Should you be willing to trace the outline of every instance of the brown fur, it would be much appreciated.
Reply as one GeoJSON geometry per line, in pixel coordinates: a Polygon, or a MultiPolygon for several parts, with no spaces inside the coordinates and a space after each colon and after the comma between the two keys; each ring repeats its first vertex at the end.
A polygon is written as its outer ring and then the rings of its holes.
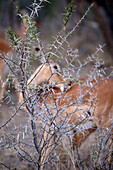
{"type": "MultiPolygon", "coordinates": [[[[69,106],[62,112],[60,116],[57,116],[57,123],[64,120],[63,119],[67,116],[68,113],[68,118],[66,119],[69,119],[74,111],[76,111],[75,112],[69,122],[70,125],[76,122],[77,123],[79,124],[80,120],[84,120],[84,116],[87,116],[87,112],[90,112],[92,117],[96,124],[95,127],[96,129],[96,126],[106,131],[109,130],[112,124],[113,116],[113,79],[105,79],[99,80],[97,77],[97,80],[94,80],[90,82],[91,86],[86,86],[86,80],[88,79],[80,79],[81,83],[76,83],[71,86],[71,88],[62,94],[61,94],[59,89],[57,88],[52,89],[42,96],[38,102],[43,103],[42,102],[44,98],[45,103],[50,105],[48,106],[52,108],[56,100],[58,104],[58,108],[65,108],[65,106],[69,106]],[[77,109],[77,104],[80,102],[79,97],[81,97],[81,92],[83,96],[80,106],[77,109]],[[72,107],[68,105],[72,103],[72,107]],[[75,102],[78,101],[77,103],[75,102]]],[[[88,134],[93,132],[94,131],[94,127],[92,128],[87,129],[89,130],[84,131],[84,135],[80,132],[73,137],[73,142],[74,142],[79,146],[81,142],[80,143],[80,139],[84,141],[88,134]]],[[[46,163],[45,162],[50,151],[50,147],[49,146],[48,149],[46,149],[46,153],[44,158],[42,158],[42,163],[46,163]]],[[[50,145],[54,143],[54,139],[52,137],[49,144],[50,145]]],[[[47,136],[47,132],[46,131],[44,135],[44,139],[45,141],[47,136]]],[[[56,114],[56,109],[53,109],[51,113],[56,114]]],[[[43,142],[42,140],[42,146],[43,144],[44,140],[43,142]]],[[[50,123],[51,125],[51,120],[50,123]]],[[[43,165],[42,168],[43,170],[43,165]]]]}
{"type": "MultiPolygon", "coordinates": [[[[69,123],[67,124],[70,125],[75,124],[75,127],[72,128],[72,132],[76,127],[76,126],[82,123],[84,124],[87,121],[83,122],[83,120],[85,120],[88,114],[87,113],[89,107],[87,106],[89,105],[83,104],[84,105],[77,107],[78,103],[74,104],[71,105],[73,106],[69,106],[69,104],[74,103],[73,96],[76,94],[72,92],[73,88],[70,89],[62,94],[61,93],[60,89],[58,87],[56,88],[51,88],[48,90],[44,89],[46,90],[42,91],[44,90],[37,92],[37,102],[38,100],[37,106],[38,107],[36,111],[35,110],[36,114],[37,114],[41,108],[43,111],[41,112],[45,111],[46,107],[42,105],[44,99],[45,104],[49,104],[49,106],[47,106],[53,110],[51,110],[51,111],[53,115],[56,115],[57,113],[57,109],[52,109],[54,104],[56,100],[58,103],[58,108],[64,109],[60,115],[58,117],[57,115],[56,122],[58,123],[63,122],[65,118],[66,118],[65,122],[69,120],[70,119],[69,123]],[[38,106],[39,104],[40,106],[39,108],[38,106]],[[67,107],[66,109],[64,108],[67,107]],[[68,116],[66,115],[68,114],[68,116]],[[71,117],[72,115],[72,119],[71,117]],[[67,116],[67,119],[66,117],[67,116]]],[[[79,134],[74,135],[72,140],[73,144],[76,142],[76,145],[80,146],[80,139],[82,136],[82,141],[84,141],[88,135],[96,129],[96,125],[94,124],[93,123],[93,127],[87,128],[87,130],[84,130],[84,134],[85,135],[81,136],[82,134],[80,131],[79,134]]],[[[44,157],[42,157],[42,164],[45,163],[46,160],[49,153],[50,153],[51,147],[50,147],[53,143],[54,145],[54,138],[52,137],[48,144],[49,147],[47,147],[46,152],[47,153],[43,153],[44,157]]],[[[42,142],[42,147],[43,145],[45,140],[46,140],[48,134],[50,138],[50,136],[47,132],[48,127],[49,129],[49,124],[46,128],[47,128],[44,134],[44,139],[42,142]]],[[[38,80],[36,76],[36,81],[34,77],[34,82],[36,82],[38,80]]],[[[38,118],[38,125],[40,120],[38,118]]],[[[44,118],[42,114],[42,116],[43,120],[45,117],[44,118]]],[[[51,122],[50,120],[50,124],[51,126],[51,122]]],[[[42,168],[43,170],[43,165],[42,168]]],[[[48,114],[47,112],[46,114],[48,114]]]]}
{"type": "MultiPolygon", "coordinates": [[[[38,113],[38,109],[43,109],[42,113],[43,113],[44,110],[45,112],[46,106],[45,109],[43,105],[41,105],[43,102],[44,99],[45,104],[49,104],[49,106],[47,106],[53,110],[51,110],[51,111],[53,115],[56,115],[57,113],[57,109],[52,109],[56,100],[58,103],[57,107],[63,109],[65,110],[58,116],[58,114],[56,118],[57,119],[55,119],[57,123],[63,122],[65,118],[66,118],[65,122],[66,122],[70,119],[69,123],[67,124],[70,125],[75,124],[71,131],[75,131],[73,130],[77,128],[76,127],[77,125],[82,124],[84,125],[87,121],[82,121],[86,119],[87,115],[88,105],[84,105],[77,107],[77,105],[74,105],[70,106],[68,105],[72,102],[73,102],[72,98],[69,93],[71,90],[71,89],[66,92],[65,91],[62,95],[61,92],[58,88],[51,88],[43,94],[42,92],[37,94],[38,96],[37,101],[38,99],[38,103],[37,104],[38,106],[40,101],[40,108],[37,109],[36,113],[38,113]],[[66,106],[68,106],[70,107],[68,107],[65,109],[66,106]],[[41,94],[41,98],[40,96],[41,94]],[[65,98],[66,96],[66,100],[65,98]],[[68,116],[66,115],[68,114],[68,116]],[[65,117],[67,116],[67,118],[65,117]],[[71,117],[72,115],[72,119],[71,117]]],[[[89,134],[89,133],[93,132],[97,128],[95,124],[93,122],[93,126],[92,126],[89,128],[88,126],[86,131],[85,129],[82,134],[82,132],[76,133],[78,134],[73,135],[72,139],[73,149],[75,145],[75,142],[78,147],[83,141],[84,141],[89,134]],[[84,132],[84,136],[83,134],[84,132]]],[[[43,153],[44,157],[42,155],[42,164],[44,164],[46,160],[48,155],[49,155],[51,149],[51,145],[54,144],[54,137],[52,137],[47,145],[47,148],[45,152],[43,153]]],[[[44,138],[42,142],[42,147],[45,141],[47,140],[47,134],[48,136],[48,138],[52,136],[48,134],[48,131],[49,128],[51,124],[51,122],[50,120],[50,125],[47,126],[44,134],[44,138]]],[[[46,118],[42,115],[43,119],[46,118]]],[[[39,118],[37,123],[39,124],[39,118]]],[[[42,168],[43,170],[43,165],[42,168]]],[[[47,112],[46,114],[48,114],[47,112]]],[[[44,114],[45,116],[45,113],[44,114]]],[[[51,129],[52,131],[52,128],[51,129]]]]}
{"type": "Polygon", "coordinates": [[[4,39],[0,39],[0,50],[5,53],[9,52],[12,48],[10,46],[6,40],[4,39]]]}
{"type": "MultiPolygon", "coordinates": [[[[35,91],[33,90],[37,89],[37,87],[43,83],[47,83],[48,85],[48,83],[55,87],[57,87],[60,91],[60,92],[65,90],[65,86],[66,86],[64,82],[65,82],[64,77],[61,75],[60,70],[60,66],[55,62],[51,61],[51,62],[40,65],[31,76],[28,80],[27,83],[28,87],[28,91],[30,88],[30,91],[35,91]],[[56,68],[56,69],[54,68],[55,66],[56,68]]],[[[20,103],[23,103],[24,101],[22,96],[21,93],[19,99],[20,103]]],[[[25,105],[22,106],[25,107],[25,105]]]]}
{"type": "MultiPolygon", "coordinates": [[[[98,127],[99,126],[100,128],[104,128],[107,130],[106,128],[110,128],[113,118],[113,79],[104,79],[99,81],[97,78],[97,81],[95,80],[92,81],[92,87],[84,86],[83,88],[78,85],[80,84],[77,83],[73,84],[72,87],[61,95],[61,99],[58,100],[59,107],[60,106],[67,106],[70,104],[68,103],[73,103],[73,102],[78,100],[79,103],[80,92],[82,89],[82,95],[84,95],[81,102],[82,102],[81,105],[83,105],[87,106],[87,111],[90,111],[91,115],[94,119],[98,127]]],[[[85,84],[86,82],[85,78],[80,80],[85,84]]],[[[54,104],[54,101],[53,102],[54,104]]]]}
{"type": "MultiPolygon", "coordinates": [[[[84,95],[83,99],[82,100],[82,104],[84,104],[88,105],[88,100],[90,100],[89,109],[90,113],[97,125],[98,126],[101,128],[105,128],[107,130],[106,128],[110,128],[113,118],[113,79],[104,79],[104,78],[101,80],[94,80],[90,83],[92,83],[92,87],[83,87],[82,91],[82,95],[84,95]],[[91,106],[91,110],[90,108],[91,106]]],[[[80,96],[80,86],[78,84],[74,84],[69,91],[65,92],[69,95],[72,95],[72,98],[75,99],[80,96]]],[[[84,78],[83,83],[86,83],[86,81],[84,78]]]]}
{"type": "Polygon", "coordinates": [[[43,66],[43,64],[38,67],[33,74],[28,80],[28,86],[30,83],[30,86],[34,86],[33,85],[36,87],[39,87],[37,86],[43,83],[47,83],[49,81],[50,84],[56,86],[54,87],[58,87],[61,91],[64,91],[64,87],[66,86],[64,79],[65,78],[61,75],[60,71],[61,73],[60,67],[56,62],[50,61],[49,63],[45,63],[43,66]]]}

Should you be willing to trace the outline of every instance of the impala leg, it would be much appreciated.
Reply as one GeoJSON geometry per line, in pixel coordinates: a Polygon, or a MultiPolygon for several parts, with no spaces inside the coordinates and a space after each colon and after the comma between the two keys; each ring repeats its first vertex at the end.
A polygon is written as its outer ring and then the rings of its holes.
{"type": "Polygon", "coordinates": [[[72,149],[74,149],[76,144],[77,148],[78,147],[85,141],[87,137],[97,129],[97,127],[95,123],[91,121],[88,121],[84,124],[81,125],[85,126],[83,125],[87,124],[87,127],[90,122],[90,127],[86,129],[84,126],[85,129],[84,130],[82,126],[82,128],[80,127],[79,126],[80,130],[78,129],[79,130],[74,130],[74,134],[72,140],[72,149]]]}
{"type": "MultiPolygon", "coordinates": [[[[18,104],[20,104],[24,103],[24,101],[21,88],[20,89],[20,85],[17,79],[15,78],[14,84],[15,86],[17,96],[18,104]]],[[[27,110],[26,109],[26,108],[25,104],[22,105],[23,109],[27,110]]]]}
{"type": "Polygon", "coordinates": [[[111,168],[113,167],[113,138],[110,138],[110,150],[111,154],[108,160],[109,163],[111,168]]]}
{"type": "Polygon", "coordinates": [[[20,89],[18,80],[15,78],[14,83],[14,84],[16,91],[18,101],[20,102],[22,99],[21,89],[20,89]]]}
{"type": "Polygon", "coordinates": [[[5,82],[0,81],[2,82],[0,84],[1,84],[0,87],[0,102],[3,102],[3,99],[6,87],[7,83],[5,82]]]}
{"type": "Polygon", "coordinates": [[[53,146],[54,142],[54,136],[53,136],[49,134],[48,133],[45,129],[44,136],[44,138],[42,142],[41,147],[43,147],[42,154],[41,163],[42,167],[41,165],[41,170],[43,170],[45,168],[46,162],[51,151],[51,147],[53,146]],[[45,142],[47,142],[46,144],[45,146],[45,142]]]}

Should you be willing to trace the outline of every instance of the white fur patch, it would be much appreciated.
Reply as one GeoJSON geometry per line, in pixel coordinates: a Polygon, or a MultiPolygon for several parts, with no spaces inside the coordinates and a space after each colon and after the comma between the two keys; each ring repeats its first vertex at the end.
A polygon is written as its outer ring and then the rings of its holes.
{"type": "Polygon", "coordinates": [[[76,128],[80,130],[81,128],[81,130],[85,129],[94,128],[96,126],[95,122],[91,121],[88,121],[84,123],[77,126],[76,128]]]}
{"type": "Polygon", "coordinates": [[[62,87],[64,86],[60,87],[61,92],[64,92],[64,87],[62,87]]]}

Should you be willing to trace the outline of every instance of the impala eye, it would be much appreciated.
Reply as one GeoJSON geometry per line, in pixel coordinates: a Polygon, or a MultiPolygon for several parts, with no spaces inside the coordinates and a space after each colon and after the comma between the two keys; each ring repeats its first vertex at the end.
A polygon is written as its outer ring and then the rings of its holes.
{"type": "Polygon", "coordinates": [[[57,70],[59,68],[55,65],[52,67],[57,70]]]}
{"type": "Polygon", "coordinates": [[[71,86],[71,82],[70,83],[69,81],[68,86],[71,86]]]}
{"type": "Polygon", "coordinates": [[[37,51],[41,50],[37,47],[35,49],[35,51],[39,52],[37,51]]]}
{"type": "Polygon", "coordinates": [[[77,132],[74,128],[73,133],[74,134],[78,133],[77,132]]]}
{"type": "Polygon", "coordinates": [[[88,115],[91,116],[91,115],[90,111],[87,111],[88,115]]]}

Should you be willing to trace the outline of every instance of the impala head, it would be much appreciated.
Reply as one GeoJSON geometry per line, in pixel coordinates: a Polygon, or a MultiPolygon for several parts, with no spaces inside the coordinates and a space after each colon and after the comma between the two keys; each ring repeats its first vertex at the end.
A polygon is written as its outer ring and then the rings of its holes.
{"type": "Polygon", "coordinates": [[[64,77],[61,74],[60,66],[55,62],[48,62],[50,63],[43,64],[37,68],[35,72],[33,74],[29,79],[28,81],[28,85],[31,84],[29,85],[34,85],[35,87],[43,83],[49,83],[49,84],[54,86],[55,87],[59,88],[63,93],[66,89],[64,81],[64,77]]]}

